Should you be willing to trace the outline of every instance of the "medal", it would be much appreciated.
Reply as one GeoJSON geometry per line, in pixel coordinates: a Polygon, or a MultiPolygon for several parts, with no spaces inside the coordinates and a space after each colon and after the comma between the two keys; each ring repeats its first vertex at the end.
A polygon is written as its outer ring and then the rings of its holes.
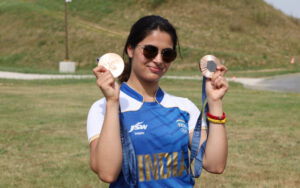
{"type": "Polygon", "coordinates": [[[97,59],[98,61],[98,66],[102,65],[103,66],[111,72],[114,77],[115,78],[119,77],[122,73],[124,69],[124,62],[122,58],[122,57],[115,53],[107,53],[97,59]]]}
{"type": "Polygon", "coordinates": [[[191,174],[193,178],[197,178],[201,175],[202,171],[202,164],[206,147],[206,140],[203,142],[201,146],[200,145],[201,133],[202,128],[202,124],[206,124],[207,128],[207,131],[209,131],[209,122],[207,119],[207,112],[209,111],[208,106],[206,92],[206,82],[207,78],[212,78],[212,77],[215,71],[216,73],[217,67],[220,63],[219,59],[212,55],[207,55],[203,57],[202,57],[199,64],[199,68],[203,75],[202,88],[202,108],[195,127],[192,139],[191,148],[190,164],[194,163],[194,174],[192,169],[192,165],[189,166],[190,174],[191,174]]]}
{"type": "Polygon", "coordinates": [[[202,73],[204,77],[208,78],[212,78],[213,73],[217,71],[216,70],[217,67],[220,63],[219,59],[212,55],[207,55],[203,57],[202,57],[199,64],[199,68],[202,73]]]}

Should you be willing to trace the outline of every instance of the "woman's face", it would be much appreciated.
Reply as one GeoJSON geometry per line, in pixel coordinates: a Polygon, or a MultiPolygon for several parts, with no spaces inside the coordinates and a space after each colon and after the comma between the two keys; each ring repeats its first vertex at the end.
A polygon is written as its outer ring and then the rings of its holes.
{"type": "Polygon", "coordinates": [[[173,48],[173,43],[171,37],[168,33],[158,30],[154,30],[143,40],[133,49],[130,47],[128,47],[128,54],[131,59],[132,57],[132,67],[130,76],[131,80],[133,78],[148,82],[157,82],[167,71],[170,65],[170,63],[163,61],[161,53],[162,50],[168,48],[173,48]],[[158,48],[158,54],[152,59],[148,59],[144,56],[143,51],[143,47],[146,45],[150,45],[154,46],[158,48]]]}

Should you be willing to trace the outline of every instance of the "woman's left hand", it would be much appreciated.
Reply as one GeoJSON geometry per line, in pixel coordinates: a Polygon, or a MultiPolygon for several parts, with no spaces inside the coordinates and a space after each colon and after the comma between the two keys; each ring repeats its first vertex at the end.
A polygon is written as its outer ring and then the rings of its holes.
{"type": "Polygon", "coordinates": [[[223,65],[218,65],[217,68],[216,72],[213,75],[211,79],[206,79],[206,92],[208,103],[209,105],[216,102],[217,103],[221,101],[227,91],[229,87],[228,83],[225,77],[225,73],[227,72],[227,68],[223,65]]]}
{"type": "MultiPolygon", "coordinates": [[[[203,168],[210,172],[219,174],[223,172],[225,168],[227,159],[228,148],[228,144],[226,130],[225,126],[220,126],[220,124],[209,122],[209,132],[207,138],[206,148],[203,160],[203,168]]],[[[212,115],[220,117],[224,115],[223,108],[222,99],[227,91],[229,87],[225,77],[224,77],[227,70],[225,66],[221,65],[218,66],[216,71],[211,79],[207,79],[206,84],[206,92],[209,109],[209,111],[212,115]]]]}

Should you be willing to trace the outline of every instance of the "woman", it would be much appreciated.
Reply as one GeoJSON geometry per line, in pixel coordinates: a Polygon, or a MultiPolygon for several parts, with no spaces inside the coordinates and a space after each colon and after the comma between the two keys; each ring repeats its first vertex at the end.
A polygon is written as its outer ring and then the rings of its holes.
{"type": "MultiPolygon", "coordinates": [[[[121,86],[117,83],[110,72],[102,66],[97,67],[92,70],[97,78],[97,84],[105,97],[93,104],[89,112],[87,124],[88,136],[90,144],[90,166],[103,182],[111,183],[109,187],[193,187],[194,183],[193,179],[188,171],[189,162],[188,149],[190,147],[194,129],[200,111],[189,99],[173,96],[163,91],[159,86],[159,80],[167,71],[172,62],[176,57],[176,48],[178,41],[175,29],[167,20],[159,16],[152,15],[141,18],[133,25],[124,48],[124,52],[130,60],[125,66],[125,70],[120,77],[121,86]],[[125,126],[130,136],[135,152],[137,164],[138,182],[135,186],[130,186],[125,183],[122,171],[122,146],[120,136],[120,126],[125,126]]],[[[226,165],[227,151],[227,138],[224,124],[211,123],[208,138],[205,123],[202,127],[200,145],[207,139],[206,148],[203,160],[203,168],[207,171],[213,173],[222,173],[226,165]]],[[[214,76],[206,81],[206,91],[209,109],[209,113],[218,117],[223,115],[222,100],[229,86],[224,77],[226,70],[225,66],[218,66],[214,76]]]]}

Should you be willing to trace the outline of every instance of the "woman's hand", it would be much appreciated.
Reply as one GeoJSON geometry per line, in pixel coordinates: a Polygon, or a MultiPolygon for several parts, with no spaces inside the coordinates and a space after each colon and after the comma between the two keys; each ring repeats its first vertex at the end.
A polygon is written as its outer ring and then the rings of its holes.
{"type": "MultiPolygon", "coordinates": [[[[105,113],[100,134],[98,138],[91,142],[90,147],[90,163],[93,170],[97,173],[99,178],[103,181],[107,183],[111,183],[117,180],[119,176],[121,170],[122,164],[122,148],[120,134],[119,106],[119,98],[120,88],[118,84],[113,76],[110,71],[103,66],[99,66],[93,69],[93,71],[97,79],[96,83],[101,90],[106,99],[105,113]]],[[[100,122],[94,122],[97,123],[102,123],[100,122]]]]}
{"type": "Polygon", "coordinates": [[[119,101],[119,97],[120,89],[119,85],[115,80],[113,76],[110,71],[103,66],[98,66],[92,70],[97,79],[96,83],[101,90],[103,94],[107,101],[115,101],[113,102],[119,101]]]}
{"type": "Polygon", "coordinates": [[[227,73],[227,69],[226,67],[222,65],[218,65],[217,68],[216,72],[213,75],[211,79],[207,79],[206,82],[206,93],[209,106],[210,109],[215,107],[218,108],[222,108],[222,99],[227,91],[229,87],[228,83],[225,77],[224,78],[226,71],[227,73]]]}

